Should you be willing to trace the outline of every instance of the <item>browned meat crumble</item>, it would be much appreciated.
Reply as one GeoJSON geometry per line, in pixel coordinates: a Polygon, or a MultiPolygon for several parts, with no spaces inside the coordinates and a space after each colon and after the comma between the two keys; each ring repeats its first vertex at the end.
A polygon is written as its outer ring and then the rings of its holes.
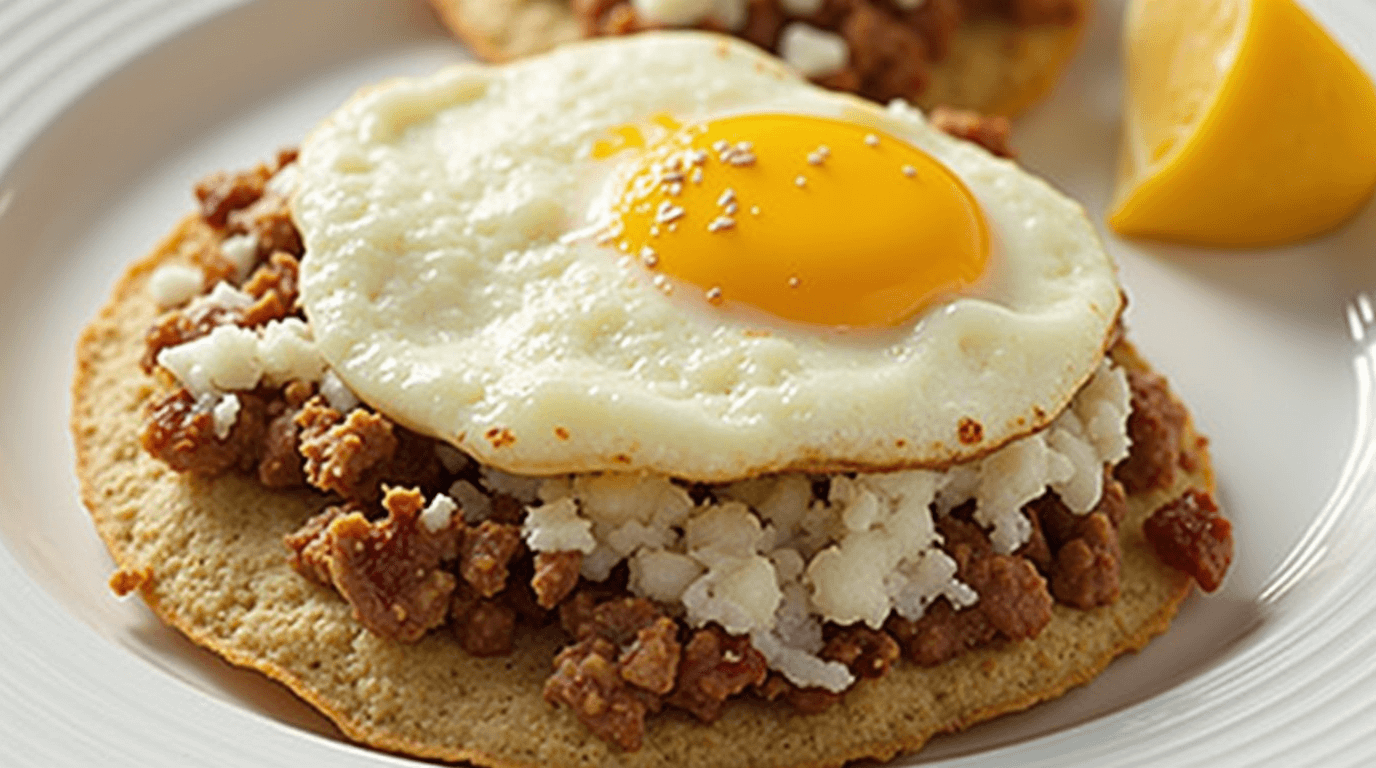
{"type": "MultiPolygon", "coordinates": [[[[175,470],[209,476],[231,471],[253,473],[269,488],[312,487],[326,494],[321,511],[284,540],[290,563],[303,577],[340,593],[367,630],[398,642],[412,642],[446,624],[463,651],[479,657],[509,653],[517,632],[557,621],[571,640],[555,659],[543,695],[548,703],[569,708],[592,733],[628,751],[641,747],[646,717],[671,706],[709,722],[719,716],[725,700],[743,694],[788,704],[800,713],[819,712],[840,701],[846,694],[798,686],[770,671],[747,637],[732,636],[714,624],[692,629],[651,601],[627,593],[624,567],[605,583],[591,584],[580,579],[581,552],[532,553],[520,539],[523,505],[511,496],[492,492],[489,519],[470,526],[459,513],[433,532],[420,520],[426,498],[460,478],[479,484],[476,464],[447,472],[438,457],[435,442],[404,429],[363,405],[341,413],[305,381],[239,393],[239,417],[224,439],[216,436],[211,412],[184,389],[172,388],[148,403],[143,447],[175,470]]],[[[1125,514],[1127,493],[1166,487],[1191,456],[1179,447],[1186,416],[1156,375],[1132,373],[1131,457],[1105,472],[1104,495],[1089,515],[1074,515],[1051,491],[1023,508],[1033,526],[1032,538],[1012,556],[995,553],[984,530],[971,520],[971,505],[938,517],[937,525],[964,581],[980,594],[979,602],[962,611],[940,598],[915,622],[892,615],[883,628],[826,624],[822,657],[845,664],[858,678],[881,678],[902,656],[919,665],[938,665],[976,647],[1036,637],[1050,620],[1054,603],[1085,609],[1114,602],[1120,592],[1118,528],[1125,514]]],[[[273,172],[294,157],[289,154],[275,167],[211,176],[196,187],[205,221],[227,233],[247,226],[268,244],[240,287],[258,301],[246,311],[175,309],[161,316],[147,334],[144,366],[165,384],[171,379],[155,365],[158,351],[204,335],[220,324],[254,325],[301,314],[297,303],[298,241],[278,230],[283,203],[263,193],[273,172]]],[[[1163,562],[1190,574],[1206,590],[1216,589],[1231,559],[1231,529],[1206,493],[1192,491],[1158,509],[1144,529],[1163,562]]],[[[954,132],[991,130],[954,114],[941,120],[954,132]]],[[[233,275],[213,270],[219,254],[197,255],[208,275],[233,275]]],[[[696,502],[708,497],[713,489],[699,484],[687,487],[696,502]]],[[[815,477],[814,494],[825,499],[829,482],[815,477]]],[[[1009,4],[1030,13],[1044,3],[1009,4]]],[[[929,0],[930,14],[948,4],[929,0]]]]}
{"type": "Polygon", "coordinates": [[[1134,447],[1129,457],[1116,468],[1115,474],[1130,494],[1169,485],[1173,482],[1182,454],[1180,436],[1186,423],[1187,415],[1183,407],[1171,399],[1164,376],[1148,372],[1129,372],[1129,381],[1131,388],[1131,411],[1128,422],[1128,433],[1134,447]]]}
{"type": "MultiPolygon", "coordinates": [[[[996,18],[1019,26],[1075,24],[1080,13],[1079,4],[1065,0],[928,0],[908,11],[887,0],[825,0],[815,13],[804,15],[791,14],[780,0],[750,0],[744,25],[733,31],[708,18],[698,28],[732,34],[778,55],[783,28],[794,20],[841,36],[847,44],[850,58],[843,70],[815,79],[820,85],[853,92],[881,104],[895,98],[918,100],[929,86],[932,66],[946,59],[958,29],[969,19],[996,18]]],[[[662,27],[640,17],[629,0],[574,0],[572,6],[586,36],[620,35],[662,27]]]]}
{"type": "Polygon", "coordinates": [[[1156,510],[1144,524],[1144,534],[1163,562],[1192,576],[1203,590],[1213,592],[1219,587],[1232,558],[1233,546],[1230,522],[1220,514],[1210,494],[1192,490],[1156,510]]]}

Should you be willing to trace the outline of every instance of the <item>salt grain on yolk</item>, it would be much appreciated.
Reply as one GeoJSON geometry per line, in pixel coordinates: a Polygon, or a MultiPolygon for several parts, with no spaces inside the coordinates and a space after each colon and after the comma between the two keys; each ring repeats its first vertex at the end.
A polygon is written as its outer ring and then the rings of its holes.
{"type": "Polygon", "coordinates": [[[717,304],[740,303],[793,322],[861,328],[894,327],[904,322],[933,301],[979,279],[988,262],[989,240],[986,222],[972,194],[956,176],[930,156],[899,139],[856,124],[826,118],[792,115],[742,115],[684,127],[636,156],[626,184],[614,205],[613,241],[625,252],[640,254],[644,267],[699,288],[717,304]]]}

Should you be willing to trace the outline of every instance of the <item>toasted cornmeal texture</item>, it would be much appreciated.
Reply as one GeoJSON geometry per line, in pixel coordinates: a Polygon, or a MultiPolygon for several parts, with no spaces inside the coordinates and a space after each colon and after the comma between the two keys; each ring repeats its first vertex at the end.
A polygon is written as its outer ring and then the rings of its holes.
{"type": "MultiPolygon", "coordinates": [[[[236,664],[252,667],[284,683],[335,721],[349,737],[382,749],[488,766],[726,766],[829,766],[867,757],[881,759],[917,749],[930,737],[1030,706],[1093,678],[1115,655],[1141,647],[1165,628],[1190,588],[1189,578],[1160,564],[1140,533],[1144,517],[1188,486],[1212,490],[1212,478],[1202,441],[1187,429],[1187,449],[1197,454],[1197,469],[1170,489],[1130,498],[1123,533],[1122,597],[1111,606],[1084,612],[1057,605],[1052,623],[1035,640],[991,646],[927,670],[902,661],[879,681],[862,680],[839,705],[815,716],[795,715],[791,708],[748,699],[728,701],[722,720],[707,725],[675,710],[650,718],[643,750],[626,754],[590,735],[567,709],[555,709],[542,701],[541,688],[563,639],[557,628],[519,637],[511,656],[483,659],[468,657],[445,630],[432,633],[415,645],[404,645],[374,637],[352,618],[349,606],[332,591],[313,584],[289,568],[282,540],[325,503],[318,493],[269,491],[251,478],[231,474],[209,481],[176,474],[140,450],[141,406],[155,385],[138,367],[145,330],[157,314],[145,284],[156,265],[186,259],[196,244],[216,235],[196,217],[189,217],[148,257],[129,268],[108,304],[80,338],[72,424],[83,497],[128,586],[135,584],[154,613],[192,639],[236,664]]],[[[1129,347],[1119,345],[1120,363],[1145,368],[1129,347]]]]}
{"type": "MultiPolygon", "coordinates": [[[[1022,28],[1000,21],[978,21],[961,24],[947,58],[931,67],[931,80],[925,92],[913,103],[925,109],[939,105],[972,109],[989,114],[1016,115],[1040,100],[1051,88],[1074,53],[1093,6],[1093,0],[1075,0],[1079,11],[1073,25],[1046,24],[1022,28]]],[[[449,30],[486,61],[499,62],[543,51],[584,36],[568,2],[560,0],[429,0],[449,30]]]]}

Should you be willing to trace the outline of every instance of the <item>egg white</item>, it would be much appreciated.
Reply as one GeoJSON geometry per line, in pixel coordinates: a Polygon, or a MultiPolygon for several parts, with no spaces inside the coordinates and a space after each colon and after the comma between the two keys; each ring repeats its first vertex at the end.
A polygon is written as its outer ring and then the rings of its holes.
{"type": "Polygon", "coordinates": [[[398,80],[361,92],[326,120],[303,144],[293,212],[307,246],[301,272],[302,300],[320,350],[333,369],[362,399],[409,427],[451,442],[486,464],[520,474],[646,469],[693,480],[722,481],[793,469],[941,467],[979,455],[1051,421],[1098,366],[1121,304],[1113,265],[1080,207],[1019,168],[930,128],[918,112],[898,103],[886,109],[816,88],[748,45],[703,33],[657,33],[583,43],[504,67],[458,66],[423,78],[398,80]],[[568,236],[587,225],[618,164],[590,157],[590,147],[616,125],[643,124],[662,112],[688,122],[743,112],[811,114],[856,120],[906,140],[954,170],[979,201],[999,246],[997,276],[975,296],[958,297],[931,308],[882,342],[782,328],[761,336],[759,323],[726,313],[691,310],[651,286],[640,270],[594,239],[568,236]],[[982,428],[975,442],[963,424],[982,428]]]}

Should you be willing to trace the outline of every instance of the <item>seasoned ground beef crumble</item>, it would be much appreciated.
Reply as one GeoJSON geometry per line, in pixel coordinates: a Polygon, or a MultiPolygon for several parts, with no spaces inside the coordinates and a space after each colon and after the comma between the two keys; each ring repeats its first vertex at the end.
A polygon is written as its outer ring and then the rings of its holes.
{"type": "MultiPolygon", "coordinates": [[[[462,651],[481,657],[509,653],[516,633],[559,623],[571,641],[556,657],[543,696],[549,703],[568,707],[592,733],[628,751],[641,747],[646,717],[672,706],[710,723],[732,696],[750,695],[807,713],[825,710],[845,695],[818,688],[800,688],[769,669],[747,637],[732,636],[715,624],[693,629],[664,607],[628,592],[624,565],[602,584],[581,579],[582,552],[531,552],[519,536],[524,506],[506,493],[487,492],[492,514],[474,526],[457,513],[436,529],[423,520],[425,499],[459,479],[480,487],[479,468],[466,460],[446,469],[433,441],[406,430],[364,405],[337,410],[314,385],[299,381],[237,393],[238,416],[226,435],[218,435],[211,412],[156,365],[158,352],[207,334],[222,323],[250,327],[300,314],[296,290],[299,239],[281,232],[285,202],[265,189],[273,173],[294,156],[285,154],[277,167],[214,175],[196,186],[204,220],[228,234],[249,226],[265,244],[245,279],[236,282],[216,252],[195,255],[207,277],[235,282],[256,301],[246,310],[170,310],[147,332],[144,365],[165,387],[148,405],[142,441],[145,449],[177,471],[209,476],[235,471],[253,474],[268,488],[313,487],[326,495],[320,512],[285,540],[289,562],[303,577],[340,593],[369,632],[399,642],[412,642],[447,624],[462,651]]],[[[1051,491],[1023,507],[1034,533],[1015,554],[998,554],[966,505],[936,519],[946,550],[980,600],[962,611],[939,597],[917,621],[891,615],[882,629],[826,623],[821,658],[843,664],[858,678],[881,678],[902,656],[912,663],[935,666],[981,646],[1036,637],[1050,620],[1054,603],[1087,610],[1114,602],[1120,592],[1118,528],[1125,514],[1127,493],[1167,487],[1191,455],[1179,445],[1186,418],[1159,375],[1130,373],[1132,454],[1115,468],[1106,467],[1102,497],[1090,514],[1073,515],[1051,491]]],[[[1189,574],[1206,590],[1216,589],[1231,558],[1231,530],[1207,493],[1192,491],[1162,506],[1147,523],[1145,533],[1164,563],[1189,574]]],[[[709,485],[686,486],[696,503],[713,493],[709,485]]],[[[826,499],[829,480],[816,476],[812,494],[826,499]]],[[[951,118],[954,132],[980,130],[969,121],[951,118]]]]}
{"type": "MultiPolygon", "coordinates": [[[[880,104],[896,98],[918,100],[929,86],[932,66],[947,58],[958,29],[968,20],[994,18],[1020,26],[1046,25],[1069,26],[1079,21],[1080,4],[1066,0],[927,0],[914,4],[883,0],[823,0],[812,13],[794,13],[785,0],[750,0],[746,5],[746,17],[739,29],[728,29],[709,18],[696,26],[702,29],[732,34],[778,55],[785,26],[799,22],[822,32],[839,35],[846,43],[847,61],[840,70],[813,78],[817,83],[830,88],[853,92],[880,104]]],[[[574,0],[571,7],[586,36],[621,35],[663,27],[641,17],[629,0],[574,0]]]]}

